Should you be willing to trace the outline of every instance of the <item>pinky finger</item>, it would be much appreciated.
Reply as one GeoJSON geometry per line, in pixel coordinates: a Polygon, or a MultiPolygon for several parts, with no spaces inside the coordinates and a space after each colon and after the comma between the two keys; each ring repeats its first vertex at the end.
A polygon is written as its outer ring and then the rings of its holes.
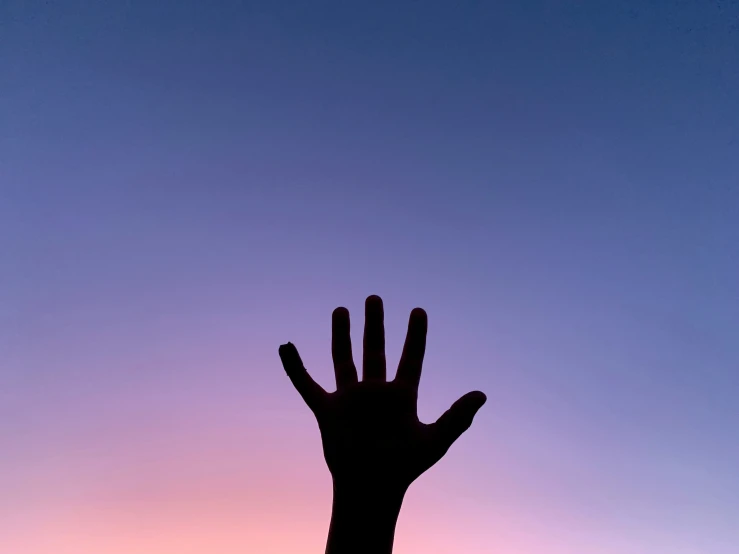
{"type": "Polygon", "coordinates": [[[305,368],[296,347],[290,342],[279,347],[279,354],[284,368],[293,385],[310,409],[315,412],[318,407],[327,393],[319,384],[314,381],[305,368]]]}

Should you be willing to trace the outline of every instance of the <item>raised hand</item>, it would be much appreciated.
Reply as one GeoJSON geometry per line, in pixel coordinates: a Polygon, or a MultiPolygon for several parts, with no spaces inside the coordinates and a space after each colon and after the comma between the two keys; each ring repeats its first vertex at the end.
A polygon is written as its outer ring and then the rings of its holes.
{"type": "Polygon", "coordinates": [[[426,344],[427,314],[418,307],[411,312],[405,344],[395,379],[387,381],[386,373],[383,301],[375,295],[366,299],[362,377],[360,381],[352,354],[349,312],[344,308],[337,308],[332,315],[332,350],[337,390],[328,394],[307,372],[295,347],[290,343],[280,347],[280,355],[286,373],[317,419],[321,433],[325,458],[334,480],[334,489],[364,496],[369,495],[401,499],[409,485],[419,476],[436,463],[471,424],[475,414],[486,401],[485,395],[478,391],[468,393],[455,402],[435,423],[425,424],[419,421],[417,414],[417,396],[426,344]]]}

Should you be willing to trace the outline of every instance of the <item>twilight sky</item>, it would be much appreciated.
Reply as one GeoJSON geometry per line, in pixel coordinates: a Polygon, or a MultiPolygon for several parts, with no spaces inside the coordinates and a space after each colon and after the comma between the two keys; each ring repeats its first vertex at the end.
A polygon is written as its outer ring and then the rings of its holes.
{"type": "Polygon", "coordinates": [[[735,554],[739,539],[739,339],[739,2],[730,1],[388,1],[0,0],[0,439],[0,551],[7,554],[313,554],[323,552],[332,496],[316,424],[282,371],[276,348],[292,340],[316,379],[331,388],[330,315],[336,305],[350,308],[359,353],[365,296],[379,293],[385,301],[389,365],[398,360],[409,310],[420,305],[429,313],[429,341],[419,407],[423,421],[434,421],[460,394],[479,388],[489,396],[472,429],[409,491],[395,539],[398,554],[735,554]]]}

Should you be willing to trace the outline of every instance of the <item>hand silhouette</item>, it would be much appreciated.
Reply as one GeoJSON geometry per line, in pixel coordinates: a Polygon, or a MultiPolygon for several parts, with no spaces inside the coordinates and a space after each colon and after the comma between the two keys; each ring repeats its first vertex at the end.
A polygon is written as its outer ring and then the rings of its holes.
{"type": "Polygon", "coordinates": [[[417,396],[426,344],[427,314],[418,307],[411,312],[405,344],[395,379],[387,382],[386,370],[383,303],[379,297],[371,296],[366,299],[363,362],[363,378],[360,382],[352,355],[349,312],[344,308],[337,308],[332,315],[332,350],[337,390],[328,394],[307,372],[293,343],[281,346],[279,352],[285,370],[297,390],[316,417],[321,434],[325,459],[333,477],[334,490],[351,491],[350,494],[402,498],[407,488],[415,479],[441,459],[455,441],[471,424],[475,414],[486,401],[485,395],[478,391],[470,392],[459,399],[435,423],[425,424],[419,421],[417,414],[417,396]]]}

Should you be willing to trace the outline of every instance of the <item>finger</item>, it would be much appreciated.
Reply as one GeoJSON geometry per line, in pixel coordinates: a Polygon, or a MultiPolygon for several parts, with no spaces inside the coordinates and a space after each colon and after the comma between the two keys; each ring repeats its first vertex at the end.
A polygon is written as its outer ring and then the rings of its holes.
{"type": "Polygon", "coordinates": [[[324,397],[327,393],[319,384],[314,381],[305,368],[296,348],[292,343],[288,343],[280,346],[279,353],[283,366],[288,376],[296,389],[310,409],[315,412],[320,405],[324,397]]]}
{"type": "Polygon", "coordinates": [[[334,366],[337,390],[351,385],[358,381],[357,371],[353,359],[350,332],[350,318],[348,310],[342,307],[338,307],[332,314],[332,354],[334,366]]]}
{"type": "Polygon", "coordinates": [[[474,391],[464,395],[459,399],[433,424],[435,437],[442,452],[446,452],[449,448],[471,425],[476,414],[486,401],[486,395],[479,391],[474,391]]]}
{"type": "Polygon", "coordinates": [[[365,320],[363,350],[363,380],[373,380],[384,381],[386,377],[385,342],[384,329],[384,313],[382,299],[378,296],[373,295],[367,298],[365,306],[365,320]]]}
{"type": "Polygon", "coordinates": [[[406,338],[397,373],[396,380],[403,381],[418,389],[422,370],[422,366],[425,352],[428,323],[426,312],[420,308],[415,308],[410,315],[406,338]]]}

